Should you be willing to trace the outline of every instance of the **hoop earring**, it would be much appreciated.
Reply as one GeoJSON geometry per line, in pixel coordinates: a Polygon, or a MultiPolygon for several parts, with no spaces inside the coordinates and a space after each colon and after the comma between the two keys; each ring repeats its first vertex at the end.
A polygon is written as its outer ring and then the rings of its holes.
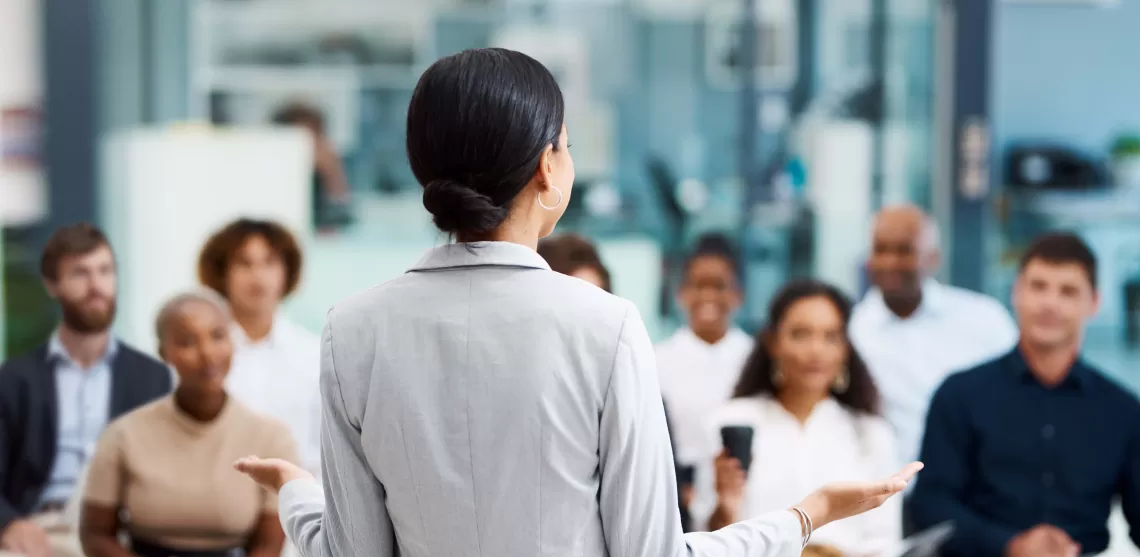
{"type": "Polygon", "coordinates": [[[552,206],[548,206],[544,204],[541,198],[541,191],[537,197],[537,201],[539,205],[543,208],[547,210],[553,210],[560,206],[563,199],[563,195],[560,189],[552,185],[551,184],[550,188],[558,193],[558,199],[556,203],[552,206]]]}
{"type": "Polygon", "coordinates": [[[849,379],[849,371],[845,368],[834,380],[832,389],[837,394],[842,394],[846,392],[849,387],[850,380],[849,379]]]}

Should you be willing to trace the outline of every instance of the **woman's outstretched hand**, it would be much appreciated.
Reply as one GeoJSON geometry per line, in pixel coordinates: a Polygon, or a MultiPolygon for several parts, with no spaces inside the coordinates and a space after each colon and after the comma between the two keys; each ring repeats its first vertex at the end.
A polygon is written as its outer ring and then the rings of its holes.
{"type": "Polygon", "coordinates": [[[275,458],[265,459],[254,456],[250,456],[240,459],[234,463],[234,468],[247,475],[260,485],[274,493],[278,493],[283,486],[290,481],[297,479],[314,479],[313,475],[303,468],[284,460],[275,458]]]}
{"type": "Polygon", "coordinates": [[[839,483],[825,486],[805,498],[798,506],[811,518],[815,530],[828,523],[857,515],[879,507],[892,496],[904,490],[907,484],[924,465],[919,462],[913,462],[891,477],[879,481],[869,482],[839,483]]]}

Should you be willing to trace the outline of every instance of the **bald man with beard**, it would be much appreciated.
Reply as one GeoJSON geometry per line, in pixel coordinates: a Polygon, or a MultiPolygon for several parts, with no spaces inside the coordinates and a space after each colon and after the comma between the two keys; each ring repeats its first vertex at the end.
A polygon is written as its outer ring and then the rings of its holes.
{"type": "Polygon", "coordinates": [[[919,208],[909,205],[884,208],[875,216],[868,266],[873,287],[855,307],[849,329],[852,342],[866,361],[882,394],[885,416],[896,431],[899,463],[913,461],[918,455],[927,408],[934,391],[947,376],[1008,352],[1018,342],[1017,328],[1007,309],[992,297],[939,283],[933,278],[941,263],[939,231],[935,222],[919,208]]]}

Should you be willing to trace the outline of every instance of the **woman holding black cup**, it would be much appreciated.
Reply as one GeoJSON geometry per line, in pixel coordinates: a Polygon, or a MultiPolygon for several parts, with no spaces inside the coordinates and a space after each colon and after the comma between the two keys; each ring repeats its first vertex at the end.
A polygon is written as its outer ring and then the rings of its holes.
{"type": "MultiPolygon", "coordinates": [[[[746,364],[732,400],[716,414],[713,424],[719,431],[723,447],[699,480],[701,514],[708,517],[709,530],[776,509],[788,498],[828,482],[862,481],[889,472],[893,467],[893,433],[878,412],[879,396],[865,364],[846,338],[846,330],[852,304],[833,286],[813,281],[797,281],[786,286],[772,299],[768,323],[758,336],[754,350],[746,364]]],[[[896,499],[877,509],[819,532],[813,542],[849,556],[877,555],[901,539],[901,509],[896,499]]]]}

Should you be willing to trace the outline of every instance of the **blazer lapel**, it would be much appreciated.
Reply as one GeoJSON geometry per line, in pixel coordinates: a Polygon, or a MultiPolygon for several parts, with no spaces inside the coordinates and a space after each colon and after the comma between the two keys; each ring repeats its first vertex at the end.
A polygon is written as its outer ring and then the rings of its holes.
{"type": "Polygon", "coordinates": [[[109,421],[120,416],[130,410],[131,404],[130,396],[131,392],[131,380],[129,368],[126,361],[127,357],[121,346],[114,356],[111,365],[111,392],[109,421]]]}
{"type": "Polygon", "coordinates": [[[49,469],[54,459],[59,426],[59,405],[57,393],[57,382],[54,359],[49,356],[48,347],[45,345],[37,350],[36,357],[38,368],[29,380],[34,384],[31,393],[38,393],[44,403],[41,407],[43,413],[42,417],[45,428],[44,435],[51,435],[45,441],[50,449],[50,456],[48,464],[49,469]]]}

